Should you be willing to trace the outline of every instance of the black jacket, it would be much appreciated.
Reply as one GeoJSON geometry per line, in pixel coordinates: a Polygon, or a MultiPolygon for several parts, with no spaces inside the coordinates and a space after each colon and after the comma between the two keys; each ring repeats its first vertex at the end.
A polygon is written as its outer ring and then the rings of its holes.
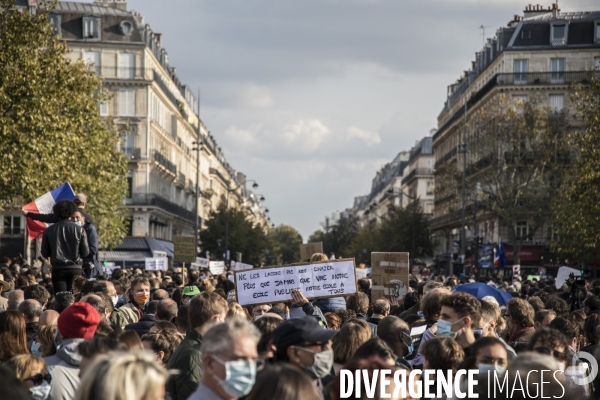
{"type": "Polygon", "coordinates": [[[42,256],[46,258],[50,257],[51,265],[56,268],[82,266],[83,258],[89,256],[89,248],[86,234],[83,228],[68,220],[62,220],[52,225],[45,230],[42,239],[41,252],[42,256]]]}
{"type": "MultiPolygon", "coordinates": [[[[40,214],[28,212],[26,216],[31,219],[47,223],[56,223],[61,220],[54,214],[40,214]]],[[[95,224],[95,223],[91,215],[85,212],[83,208],[76,208],[84,217],[87,223],[95,224]]]]}
{"type": "Polygon", "coordinates": [[[133,330],[137,333],[140,338],[145,334],[148,333],[153,324],[157,321],[154,315],[145,315],[138,322],[126,325],[123,330],[133,330]]]}
{"type": "Polygon", "coordinates": [[[98,257],[98,248],[99,244],[97,231],[94,225],[86,222],[83,227],[86,232],[89,250],[89,254],[83,260],[83,268],[87,278],[90,279],[102,274],[100,267],[100,263],[98,257]]]}

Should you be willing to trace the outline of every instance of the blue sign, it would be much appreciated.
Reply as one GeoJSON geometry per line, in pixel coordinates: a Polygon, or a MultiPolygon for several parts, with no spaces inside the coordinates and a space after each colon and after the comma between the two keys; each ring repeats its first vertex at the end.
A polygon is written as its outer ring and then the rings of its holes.
{"type": "Polygon", "coordinates": [[[494,268],[493,258],[494,256],[493,255],[494,245],[490,244],[486,244],[488,245],[482,245],[479,251],[479,267],[482,268],[494,268]]]}

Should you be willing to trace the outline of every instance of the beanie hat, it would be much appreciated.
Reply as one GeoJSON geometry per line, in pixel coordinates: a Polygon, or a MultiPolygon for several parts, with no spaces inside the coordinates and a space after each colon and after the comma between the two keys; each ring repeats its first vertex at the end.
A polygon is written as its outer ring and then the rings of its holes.
{"type": "Polygon", "coordinates": [[[96,329],[100,322],[101,318],[98,312],[91,304],[81,302],[77,302],[63,310],[58,319],[58,329],[64,340],[65,339],[71,339],[75,338],[80,339],[89,339],[94,336],[96,329]]]}

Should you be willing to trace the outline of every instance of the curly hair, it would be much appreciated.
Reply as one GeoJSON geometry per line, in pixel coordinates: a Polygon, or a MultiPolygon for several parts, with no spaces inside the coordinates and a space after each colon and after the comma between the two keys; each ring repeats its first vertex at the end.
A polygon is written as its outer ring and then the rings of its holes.
{"type": "Polygon", "coordinates": [[[453,293],[450,295],[444,296],[440,301],[440,306],[445,306],[451,308],[462,318],[469,316],[472,321],[471,326],[475,326],[479,321],[481,317],[481,305],[478,299],[471,295],[464,293],[453,293]]]}
{"type": "Polygon", "coordinates": [[[59,200],[53,207],[53,212],[59,219],[64,220],[71,218],[77,209],[75,203],[69,200],[59,200]]]}
{"type": "Polygon", "coordinates": [[[514,298],[509,301],[507,308],[507,314],[511,317],[513,321],[521,327],[530,327],[534,325],[534,320],[535,312],[533,308],[530,303],[525,300],[518,298],[514,298]]]}
{"type": "Polygon", "coordinates": [[[563,347],[565,350],[568,349],[569,345],[567,337],[561,332],[551,328],[549,329],[543,329],[536,332],[531,339],[528,346],[528,350],[535,351],[533,350],[541,345],[553,348],[563,347]]]}
{"type": "Polygon", "coordinates": [[[545,308],[553,310],[557,315],[557,317],[564,317],[568,315],[570,311],[570,307],[568,303],[560,297],[555,296],[547,300],[545,304],[545,308]]]}
{"type": "Polygon", "coordinates": [[[164,355],[162,361],[165,366],[175,350],[184,338],[184,335],[173,329],[162,329],[152,333],[148,333],[142,336],[142,342],[148,342],[153,352],[163,351],[164,355]]]}

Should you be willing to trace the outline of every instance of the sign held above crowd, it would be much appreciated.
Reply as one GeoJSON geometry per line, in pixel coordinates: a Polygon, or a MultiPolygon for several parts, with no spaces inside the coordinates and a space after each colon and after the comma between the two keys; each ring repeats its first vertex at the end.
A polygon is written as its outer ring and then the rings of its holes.
{"type": "Polygon", "coordinates": [[[378,252],[371,253],[372,283],[372,301],[382,298],[393,299],[399,300],[408,293],[409,281],[409,253],[405,252],[392,252],[388,253],[378,252]]]}
{"type": "Polygon", "coordinates": [[[316,253],[323,253],[323,246],[322,242],[312,242],[314,243],[301,244],[300,247],[300,255],[301,260],[310,260],[312,255],[316,253]]]}
{"type": "Polygon", "coordinates": [[[237,299],[238,303],[243,306],[248,305],[292,301],[292,290],[300,290],[307,299],[335,297],[356,293],[357,289],[354,259],[341,259],[309,264],[298,264],[241,271],[234,271],[237,299]]]}

